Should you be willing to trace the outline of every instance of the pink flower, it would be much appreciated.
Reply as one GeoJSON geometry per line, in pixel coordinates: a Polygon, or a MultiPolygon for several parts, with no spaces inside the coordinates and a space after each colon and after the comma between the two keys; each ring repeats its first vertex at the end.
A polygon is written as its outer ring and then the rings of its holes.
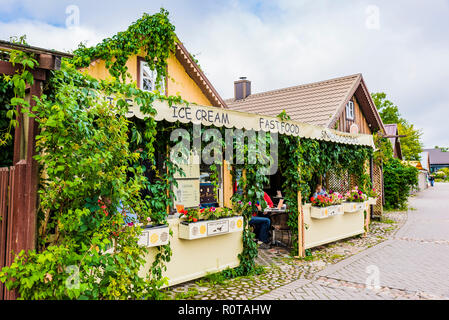
{"type": "Polygon", "coordinates": [[[250,201],[247,203],[250,205],[252,205],[252,202],[250,201]]]}
{"type": "Polygon", "coordinates": [[[150,222],[151,222],[151,218],[149,217],[147,217],[147,221],[150,222]]]}

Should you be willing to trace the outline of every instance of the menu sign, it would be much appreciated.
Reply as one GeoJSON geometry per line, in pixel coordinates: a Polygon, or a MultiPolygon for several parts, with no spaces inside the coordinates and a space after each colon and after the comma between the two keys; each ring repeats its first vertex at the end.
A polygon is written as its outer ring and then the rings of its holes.
{"type": "Polygon", "coordinates": [[[200,202],[200,188],[199,179],[190,179],[188,180],[177,180],[178,187],[174,187],[174,193],[176,197],[174,201],[174,205],[184,205],[185,208],[192,207],[197,207],[200,202]]]}

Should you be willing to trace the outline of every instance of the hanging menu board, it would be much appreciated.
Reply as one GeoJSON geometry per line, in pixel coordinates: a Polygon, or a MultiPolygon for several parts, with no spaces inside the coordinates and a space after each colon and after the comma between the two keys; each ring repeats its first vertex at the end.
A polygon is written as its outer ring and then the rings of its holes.
{"type": "Polygon", "coordinates": [[[185,208],[192,207],[197,207],[200,202],[200,186],[199,179],[181,179],[183,180],[177,179],[178,187],[174,187],[174,194],[176,195],[176,199],[174,201],[175,206],[178,205],[184,205],[185,208]]]}
{"type": "Polygon", "coordinates": [[[179,164],[179,165],[186,175],[184,177],[177,173],[174,176],[178,184],[178,187],[173,186],[173,190],[176,197],[174,201],[174,205],[182,205],[186,208],[193,207],[197,207],[200,202],[200,173],[199,156],[195,156],[191,154],[189,159],[188,164],[179,164]]]}

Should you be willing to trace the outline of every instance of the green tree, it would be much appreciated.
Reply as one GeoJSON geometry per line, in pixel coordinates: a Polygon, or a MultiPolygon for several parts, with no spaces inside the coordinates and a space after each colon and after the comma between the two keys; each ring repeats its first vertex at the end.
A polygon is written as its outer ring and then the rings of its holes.
{"type": "Polygon", "coordinates": [[[405,120],[400,115],[398,106],[391,101],[386,98],[386,94],[382,92],[376,93],[371,94],[374,102],[378,110],[382,120],[386,124],[392,124],[399,123],[405,120]]]}
{"type": "Polygon", "coordinates": [[[414,125],[406,121],[398,124],[398,130],[400,135],[405,135],[406,137],[400,138],[401,145],[403,157],[405,160],[420,161],[420,154],[423,150],[421,141],[422,131],[414,128],[414,125]]]}
{"type": "Polygon", "coordinates": [[[384,124],[398,124],[398,129],[399,135],[407,135],[404,137],[400,138],[402,153],[404,159],[413,161],[420,160],[420,153],[422,152],[423,146],[421,140],[422,134],[422,130],[415,128],[413,124],[409,123],[406,119],[402,117],[399,111],[399,107],[391,101],[387,99],[387,95],[383,92],[371,94],[374,102],[378,110],[384,124]]]}
{"type": "Polygon", "coordinates": [[[384,173],[385,207],[387,209],[395,209],[406,210],[408,198],[412,189],[418,185],[418,169],[412,166],[404,164],[399,160],[394,158],[392,158],[384,163],[384,173]]]}
{"type": "Polygon", "coordinates": [[[449,148],[447,147],[442,147],[436,146],[433,148],[438,149],[439,149],[443,152],[449,152],[449,148]]]}

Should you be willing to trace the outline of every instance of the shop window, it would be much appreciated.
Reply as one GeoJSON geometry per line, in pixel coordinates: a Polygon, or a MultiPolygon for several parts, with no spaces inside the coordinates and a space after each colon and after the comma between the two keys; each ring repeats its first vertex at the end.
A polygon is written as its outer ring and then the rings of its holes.
{"type": "Polygon", "coordinates": [[[346,106],[346,118],[349,120],[354,120],[354,103],[353,101],[349,101],[346,106]]]}
{"type": "MultiPolygon", "coordinates": [[[[206,164],[201,164],[200,167],[200,204],[205,207],[215,206],[215,207],[219,205],[219,203],[216,192],[214,192],[214,186],[211,178],[212,174],[212,170],[210,169],[210,165],[206,164]]],[[[221,178],[221,166],[217,166],[218,174],[218,180],[219,187],[222,183],[221,178]]]]}

